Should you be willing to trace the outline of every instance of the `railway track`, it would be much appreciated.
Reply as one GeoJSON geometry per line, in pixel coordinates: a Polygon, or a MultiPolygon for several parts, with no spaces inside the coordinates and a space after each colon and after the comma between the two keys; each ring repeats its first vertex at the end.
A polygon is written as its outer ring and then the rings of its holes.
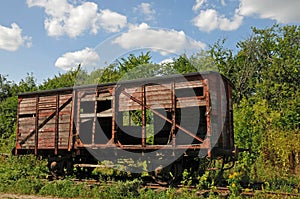
{"type": "MultiPolygon", "coordinates": [[[[211,189],[200,189],[196,186],[184,186],[186,185],[167,186],[161,185],[157,183],[153,182],[144,182],[140,185],[140,189],[145,189],[145,190],[149,189],[154,190],[159,192],[162,191],[167,191],[167,190],[172,188],[176,189],[176,193],[179,194],[185,192],[185,191],[194,192],[196,196],[203,197],[208,197],[210,193],[211,194],[217,195],[218,197],[223,198],[227,198],[231,193],[228,187],[215,187],[211,189]]],[[[253,198],[256,196],[258,196],[270,198],[300,198],[300,193],[292,193],[288,192],[276,191],[257,190],[250,188],[246,188],[246,189],[241,190],[240,195],[246,198],[253,198]]],[[[96,180],[73,179],[76,183],[84,183],[88,186],[92,186],[96,185],[101,186],[112,186],[116,184],[118,182],[114,181],[107,181],[103,182],[96,180]]]]}
{"type": "MultiPolygon", "coordinates": [[[[177,194],[187,190],[190,191],[194,191],[197,196],[203,196],[210,195],[208,194],[212,193],[215,195],[217,195],[222,198],[223,197],[225,198],[231,194],[229,188],[227,187],[216,187],[213,189],[198,189],[197,187],[193,186],[179,186],[176,190],[177,194]]],[[[254,190],[248,189],[243,189],[240,195],[244,197],[251,198],[252,198],[258,195],[270,197],[287,198],[300,198],[300,193],[294,193],[275,191],[254,190]]],[[[158,184],[148,184],[143,186],[144,189],[150,189],[159,190],[163,191],[169,189],[169,187],[165,187],[158,184]]]]}

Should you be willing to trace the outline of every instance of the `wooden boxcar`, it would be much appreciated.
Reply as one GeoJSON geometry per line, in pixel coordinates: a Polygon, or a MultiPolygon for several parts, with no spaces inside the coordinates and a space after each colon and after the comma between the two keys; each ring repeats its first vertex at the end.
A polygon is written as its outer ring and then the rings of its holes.
{"type": "Polygon", "coordinates": [[[89,163],[96,162],[101,159],[115,159],[119,157],[133,156],[141,158],[155,159],[158,155],[157,162],[163,158],[177,157],[188,157],[184,159],[180,158],[180,164],[189,158],[191,160],[202,155],[209,157],[231,157],[234,153],[234,141],[232,113],[232,85],[225,77],[215,72],[195,73],[183,75],[175,75],[102,84],[20,94],[18,98],[16,148],[15,154],[33,154],[47,158],[51,161],[62,162],[63,159],[73,163],[89,163]]]}

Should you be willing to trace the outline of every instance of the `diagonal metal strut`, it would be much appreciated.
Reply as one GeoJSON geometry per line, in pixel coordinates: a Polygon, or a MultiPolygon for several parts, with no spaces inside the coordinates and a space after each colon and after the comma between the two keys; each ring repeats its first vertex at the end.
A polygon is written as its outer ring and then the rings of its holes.
{"type": "MultiPolygon", "coordinates": [[[[35,132],[42,128],[46,123],[47,125],[47,121],[48,122],[56,115],[57,111],[54,111],[54,112],[40,124],[37,129],[32,130],[20,143],[20,144],[24,144],[29,138],[35,134],[35,132]]],[[[63,109],[72,101],[72,97],[70,97],[66,102],[59,107],[58,112],[59,112],[63,109]]]]}
{"type": "MultiPolygon", "coordinates": [[[[195,139],[203,143],[204,142],[203,139],[202,139],[195,135],[191,132],[179,125],[180,124],[175,123],[175,126],[179,129],[183,131],[185,133],[189,135],[195,139]]],[[[149,106],[145,104],[144,107],[163,119],[172,124],[173,123],[171,119],[169,119],[160,113],[156,111],[149,106]]],[[[143,102],[140,100],[132,96],[124,90],[123,90],[120,92],[135,102],[142,106],[143,106],[143,102]]]]}

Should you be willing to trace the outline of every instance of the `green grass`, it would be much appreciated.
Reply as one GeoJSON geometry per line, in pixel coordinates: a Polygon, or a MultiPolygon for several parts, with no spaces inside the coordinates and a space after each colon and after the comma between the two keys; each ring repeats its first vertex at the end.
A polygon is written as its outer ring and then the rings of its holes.
{"type": "MultiPolygon", "coordinates": [[[[47,162],[44,160],[39,160],[35,157],[30,155],[19,157],[12,156],[6,157],[0,157],[0,192],[5,193],[32,194],[30,195],[50,196],[64,198],[101,198],[112,199],[125,198],[129,199],[138,198],[149,199],[160,198],[164,199],[189,198],[199,198],[195,192],[185,189],[181,189],[179,193],[177,189],[171,188],[163,190],[154,190],[142,188],[142,181],[137,178],[133,180],[113,181],[115,173],[110,171],[105,173],[94,172],[100,176],[105,174],[105,178],[101,178],[100,185],[99,183],[95,184],[79,183],[71,180],[72,177],[53,181],[46,180],[46,177],[49,173],[47,166],[47,162]],[[114,183],[110,184],[106,183],[106,179],[110,179],[114,183]]],[[[292,177],[288,178],[279,176],[276,178],[270,178],[264,182],[266,182],[264,189],[267,191],[271,191],[275,190],[280,192],[299,193],[299,189],[300,181],[299,177],[292,177]]],[[[239,173],[229,173],[228,178],[230,182],[229,186],[233,187],[237,187],[239,182],[239,178],[242,173],[240,170],[239,173]],[[233,176],[238,176],[235,178],[231,177],[233,176]]],[[[209,194],[202,197],[217,198],[218,196],[213,194],[209,194]]],[[[256,196],[256,198],[264,198],[263,193],[256,196]]]]}

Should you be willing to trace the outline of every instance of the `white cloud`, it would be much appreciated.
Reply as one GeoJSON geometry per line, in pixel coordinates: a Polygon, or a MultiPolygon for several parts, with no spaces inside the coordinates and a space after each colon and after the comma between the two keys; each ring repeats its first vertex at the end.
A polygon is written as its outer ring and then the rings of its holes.
{"type": "Polygon", "coordinates": [[[159,51],[163,55],[174,53],[182,53],[186,51],[203,49],[207,46],[205,44],[199,41],[195,41],[187,37],[183,31],[179,31],[163,29],[153,29],[149,27],[145,22],[137,26],[133,25],[130,26],[128,31],[120,35],[120,36],[113,40],[113,43],[118,45],[127,50],[136,49],[143,49],[148,48],[154,51],[159,51]]]}
{"type": "Polygon", "coordinates": [[[111,10],[106,9],[104,10],[102,10],[98,16],[98,17],[101,27],[110,32],[116,32],[125,27],[127,23],[127,17],[118,13],[110,11],[111,10]]]}
{"type": "Polygon", "coordinates": [[[280,23],[300,22],[300,14],[299,10],[300,6],[300,1],[298,0],[244,0],[240,0],[240,4],[239,11],[242,15],[246,16],[250,16],[257,15],[261,18],[266,18],[275,20],[280,23]]]}
{"type": "Polygon", "coordinates": [[[170,64],[174,62],[174,60],[170,58],[166,58],[168,59],[165,59],[158,63],[161,65],[168,64],[170,64]]]}
{"type": "Polygon", "coordinates": [[[47,15],[44,24],[49,36],[53,36],[57,37],[65,35],[74,38],[80,35],[86,31],[89,31],[96,34],[100,28],[110,32],[116,32],[123,28],[127,23],[127,17],[118,13],[111,11],[107,9],[106,10],[98,11],[98,4],[91,2],[83,2],[76,5],[71,4],[66,0],[27,0],[28,7],[38,6],[44,8],[47,15]]]}
{"type": "Polygon", "coordinates": [[[85,30],[90,29],[93,27],[93,20],[91,19],[95,19],[97,16],[97,12],[98,8],[97,4],[89,2],[86,2],[81,5],[74,7],[70,10],[69,15],[64,22],[65,22],[65,29],[68,35],[72,36],[70,37],[75,37],[79,35],[85,31],[85,30]]]}
{"type": "Polygon", "coordinates": [[[27,0],[27,3],[28,7],[32,7],[36,6],[44,8],[47,15],[55,17],[60,17],[64,16],[64,14],[68,12],[72,9],[72,5],[71,5],[66,1],[68,0],[27,0]]]}
{"type": "MultiPolygon", "coordinates": [[[[200,10],[198,15],[191,21],[200,31],[204,31],[209,32],[213,30],[218,29],[226,31],[230,31],[238,29],[241,25],[243,21],[244,17],[254,16],[258,16],[259,18],[275,20],[280,23],[300,23],[300,11],[299,13],[300,1],[298,0],[288,0],[284,1],[280,0],[239,0],[240,4],[235,10],[235,15],[231,18],[219,14],[217,10],[213,9],[214,5],[208,5],[206,0],[196,0],[194,5],[192,9],[196,11],[200,10]],[[212,7],[204,10],[203,8],[204,3],[206,7],[212,7]]],[[[220,0],[221,6],[226,6],[225,0],[220,0]]]]}
{"type": "Polygon", "coordinates": [[[0,25],[0,49],[6,50],[9,51],[15,51],[19,49],[19,47],[23,46],[24,45],[28,47],[31,47],[32,43],[31,42],[31,37],[26,36],[22,36],[22,30],[16,23],[12,23],[11,26],[11,28],[0,25]]]}
{"type": "Polygon", "coordinates": [[[64,70],[68,70],[74,67],[76,67],[80,64],[83,66],[96,66],[100,59],[100,58],[96,51],[90,48],[85,48],[85,49],[78,51],[73,52],[69,52],[64,54],[56,60],[55,65],[55,66],[60,68],[64,70]]]}
{"type": "Polygon", "coordinates": [[[139,4],[135,9],[134,7],[134,11],[137,11],[141,13],[145,16],[145,20],[147,21],[154,20],[156,11],[153,9],[150,3],[143,3],[139,4]]]}
{"type": "Polygon", "coordinates": [[[244,17],[238,13],[238,10],[236,10],[236,11],[232,20],[231,20],[227,18],[222,16],[218,18],[219,22],[219,26],[221,30],[229,31],[238,29],[242,24],[243,20],[244,17]]]}
{"type": "Polygon", "coordinates": [[[243,16],[241,16],[238,12],[238,10],[236,10],[233,19],[229,19],[224,16],[219,14],[216,10],[212,9],[208,9],[206,10],[201,10],[198,16],[195,17],[192,21],[195,26],[199,28],[199,30],[209,32],[216,29],[227,31],[235,30],[239,28],[243,21],[243,16]]]}
{"type": "Polygon", "coordinates": [[[196,4],[192,7],[193,11],[195,11],[199,10],[206,1],[207,0],[196,0],[196,4]]]}

